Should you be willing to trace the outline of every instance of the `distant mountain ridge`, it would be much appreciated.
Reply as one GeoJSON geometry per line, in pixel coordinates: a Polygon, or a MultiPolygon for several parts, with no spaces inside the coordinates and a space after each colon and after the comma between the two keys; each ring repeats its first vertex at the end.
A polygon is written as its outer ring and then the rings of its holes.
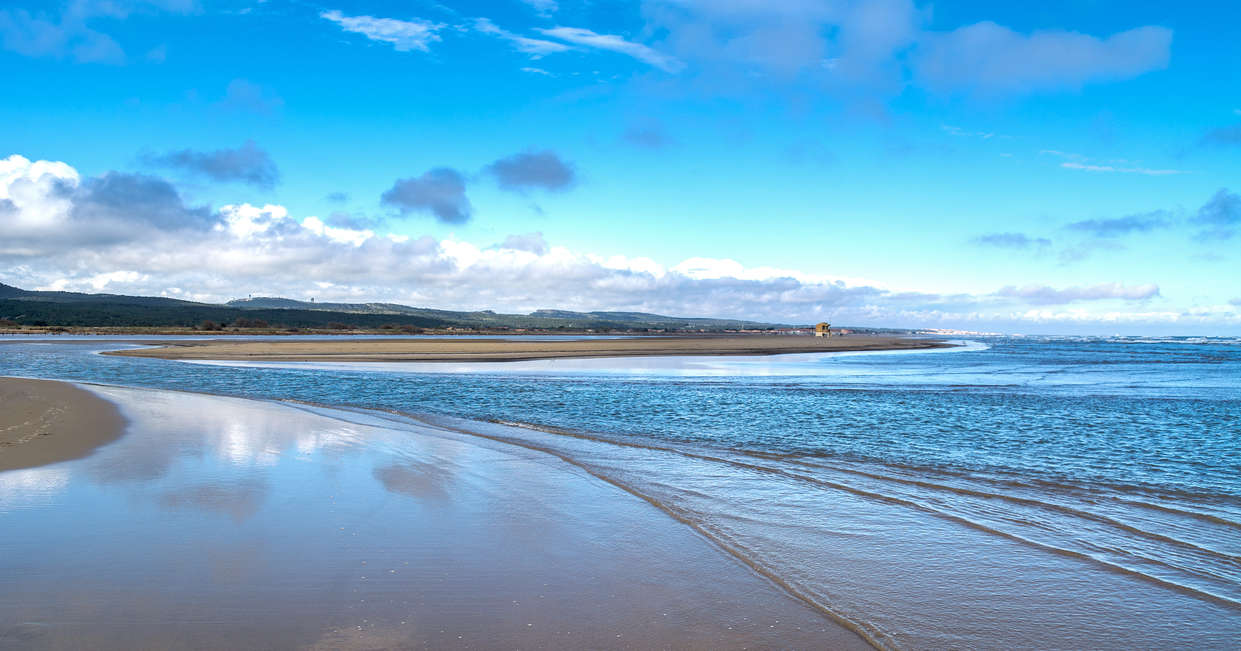
{"type": "Polygon", "coordinates": [[[548,328],[565,327],[588,328],[598,327],[611,328],[696,329],[768,329],[784,325],[745,320],[691,317],[676,317],[639,312],[601,311],[584,312],[550,309],[542,309],[526,314],[502,314],[489,310],[469,312],[416,307],[391,303],[363,303],[313,302],[277,297],[254,297],[229,301],[226,306],[247,309],[292,309],[330,311],[363,314],[381,314],[404,315],[443,319],[462,324],[486,327],[548,328]]]}
{"type": "Polygon", "coordinates": [[[0,299],[6,299],[70,303],[113,303],[137,305],[174,305],[203,306],[208,304],[163,297],[152,297],[109,294],[95,294],[60,291],[48,291],[26,290],[0,283],[0,299]]]}
{"type": "Polygon", "coordinates": [[[42,325],[96,327],[194,327],[205,321],[226,323],[263,321],[273,327],[317,328],[410,326],[418,328],[451,328],[485,330],[702,331],[746,330],[768,330],[785,326],[746,320],[667,316],[647,313],[615,311],[580,312],[550,309],[537,310],[529,314],[503,314],[488,310],[468,312],[416,307],[391,303],[321,303],[277,297],[258,297],[234,300],[224,304],[201,303],[173,298],[26,290],[0,283],[0,318],[22,325],[42,325]]]}

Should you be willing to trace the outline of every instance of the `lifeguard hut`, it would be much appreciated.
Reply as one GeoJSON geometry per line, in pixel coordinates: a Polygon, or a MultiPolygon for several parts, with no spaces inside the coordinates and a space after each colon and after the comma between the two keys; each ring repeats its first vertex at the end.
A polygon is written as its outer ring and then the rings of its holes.
{"type": "Polygon", "coordinates": [[[821,322],[815,325],[815,337],[831,337],[830,324],[825,322],[821,322]]]}

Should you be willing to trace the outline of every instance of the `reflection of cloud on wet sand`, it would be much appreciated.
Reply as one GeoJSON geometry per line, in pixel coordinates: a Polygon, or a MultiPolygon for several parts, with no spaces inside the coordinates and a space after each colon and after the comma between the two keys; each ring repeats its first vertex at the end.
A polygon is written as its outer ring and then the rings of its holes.
{"type": "Polygon", "coordinates": [[[139,390],[93,385],[92,390],[118,403],[131,424],[129,434],[110,449],[109,454],[93,457],[87,471],[99,483],[140,482],[164,477],[173,465],[183,458],[219,458],[233,466],[250,467],[274,466],[284,454],[311,454],[324,449],[347,447],[363,435],[362,428],[348,423],[327,420],[284,405],[195,394],[153,390],[139,390]]]}
{"type": "Polygon", "coordinates": [[[254,479],[247,479],[226,484],[212,483],[200,484],[166,492],[160,496],[159,501],[163,507],[174,510],[195,509],[229,515],[234,521],[239,523],[244,521],[256,513],[262,505],[268,492],[268,486],[266,482],[254,479]]]}
{"type": "Polygon", "coordinates": [[[420,499],[445,499],[449,497],[448,486],[452,479],[452,473],[440,466],[429,464],[406,463],[384,466],[375,468],[373,475],[388,491],[420,499]]]}
{"type": "Polygon", "coordinates": [[[13,507],[47,503],[55,496],[63,491],[69,481],[69,472],[62,468],[29,468],[31,469],[11,470],[0,473],[0,513],[13,507]]]}

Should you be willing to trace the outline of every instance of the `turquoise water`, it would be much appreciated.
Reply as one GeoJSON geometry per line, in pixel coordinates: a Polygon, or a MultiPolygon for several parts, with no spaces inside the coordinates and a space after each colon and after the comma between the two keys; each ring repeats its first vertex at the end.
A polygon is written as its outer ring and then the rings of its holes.
{"type": "Polygon", "coordinates": [[[0,374],[174,389],[378,410],[397,421],[411,417],[555,454],[649,499],[794,595],[859,628],[876,644],[895,646],[1232,646],[1241,636],[1241,341],[1234,339],[1039,338],[977,338],[960,350],[890,354],[802,355],[761,358],[667,358],[460,365],[208,365],[96,355],[114,342],[0,344],[0,374]]]}

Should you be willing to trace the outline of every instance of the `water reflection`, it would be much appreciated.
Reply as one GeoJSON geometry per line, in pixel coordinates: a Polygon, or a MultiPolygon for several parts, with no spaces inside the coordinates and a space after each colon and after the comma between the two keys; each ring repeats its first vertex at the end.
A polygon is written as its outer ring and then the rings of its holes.
{"type": "Polygon", "coordinates": [[[86,458],[40,468],[0,473],[0,646],[118,649],[199,646],[218,648],[338,648],[379,641],[393,647],[489,647],[499,640],[520,647],[569,648],[614,644],[619,634],[637,647],[812,646],[827,639],[832,646],[860,648],[862,640],[759,578],[651,506],[546,455],[358,412],[346,420],[328,417],[330,410],[193,394],[95,386],[91,389],[118,403],[129,421],[127,435],[86,458]],[[692,606],[710,602],[709,613],[692,606]]]}
{"type": "Polygon", "coordinates": [[[226,484],[216,483],[204,483],[171,490],[163,493],[158,498],[161,505],[171,510],[186,509],[198,509],[226,514],[239,523],[248,519],[256,513],[262,505],[268,493],[268,483],[254,477],[226,484]]]}

